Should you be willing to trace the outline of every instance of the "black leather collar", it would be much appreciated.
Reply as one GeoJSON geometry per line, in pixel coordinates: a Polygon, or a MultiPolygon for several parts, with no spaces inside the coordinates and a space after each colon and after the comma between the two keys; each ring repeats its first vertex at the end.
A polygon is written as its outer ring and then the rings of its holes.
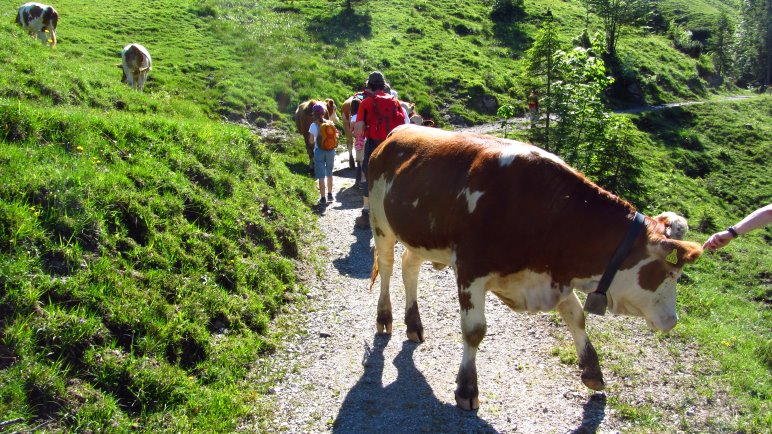
{"type": "Polygon", "coordinates": [[[610,285],[622,262],[628,255],[635,239],[644,225],[645,219],[642,213],[636,212],[633,220],[622,242],[617,248],[608,264],[606,269],[598,285],[596,290],[588,295],[583,309],[589,313],[600,315],[604,315],[607,307],[607,298],[606,293],[610,285]]]}

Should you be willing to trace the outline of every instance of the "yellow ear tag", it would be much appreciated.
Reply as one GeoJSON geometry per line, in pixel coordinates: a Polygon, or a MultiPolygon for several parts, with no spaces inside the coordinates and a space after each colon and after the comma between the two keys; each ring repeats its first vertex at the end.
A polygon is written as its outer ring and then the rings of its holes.
{"type": "Polygon", "coordinates": [[[665,258],[666,261],[674,265],[676,265],[678,262],[677,250],[673,249],[670,254],[668,254],[665,258]]]}

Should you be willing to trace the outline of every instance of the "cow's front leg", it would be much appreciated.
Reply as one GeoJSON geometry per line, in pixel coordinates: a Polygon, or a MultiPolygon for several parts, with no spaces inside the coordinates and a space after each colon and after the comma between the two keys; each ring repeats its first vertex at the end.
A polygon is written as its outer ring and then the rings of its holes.
{"type": "Polygon", "coordinates": [[[457,378],[457,387],[455,391],[455,397],[457,406],[465,410],[479,409],[479,395],[477,382],[476,361],[477,350],[486,333],[487,328],[484,310],[485,304],[485,289],[483,284],[475,282],[468,288],[459,287],[458,291],[461,314],[461,325],[464,342],[462,359],[457,378]]]}
{"type": "Polygon", "coordinates": [[[416,342],[423,342],[424,338],[423,333],[424,329],[421,321],[420,314],[417,302],[417,287],[418,277],[423,259],[407,248],[402,257],[402,272],[406,298],[405,317],[405,323],[407,327],[406,335],[409,340],[416,342]]]}
{"type": "Polygon", "coordinates": [[[566,323],[573,338],[579,361],[579,366],[582,370],[581,379],[586,386],[594,390],[599,391],[604,389],[605,385],[599,363],[598,356],[585,331],[585,316],[576,294],[572,293],[570,296],[560,302],[557,307],[561,316],[566,323]]]}
{"type": "MultiPolygon", "coordinates": [[[[314,164],[314,150],[315,144],[313,143],[309,143],[309,141],[306,137],[305,144],[306,142],[307,153],[309,157],[309,171],[313,177],[315,175],[314,164]]],[[[308,134],[307,131],[306,134],[308,134]]]]}
{"type": "Polygon", "coordinates": [[[377,311],[377,330],[379,334],[386,333],[391,335],[393,325],[392,308],[390,300],[390,279],[393,271],[394,257],[394,245],[395,241],[394,237],[387,237],[382,232],[374,231],[375,246],[377,254],[378,271],[380,279],[380,292],[377,311]]]}

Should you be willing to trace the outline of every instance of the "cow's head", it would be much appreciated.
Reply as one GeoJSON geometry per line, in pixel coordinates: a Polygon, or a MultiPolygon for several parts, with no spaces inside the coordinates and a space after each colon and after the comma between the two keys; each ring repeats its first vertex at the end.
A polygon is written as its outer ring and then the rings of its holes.
{"type": "Polygon", "coordinates": [[[631,252],[629,260],[633,262],[631,267],[620,270],[612,282],[607,293],[610,312],[617,314],[643,317],[651,329],[662,331],[668,331],[676,325],[678,319],[676,311],[676,283],[682,273],[682,266],[693,262],[703,253],[700,244],[668,238],[662,235],[654,233],[650,228],[645,246],[641,244],[631,252]]]}
{"type": "Polygon", "coordinates": [[[328,97],[325,101],[326,110],[327,112],[326,114],[329,119],[333,122],[337,122],[336,104],[335,103],[333,99],[329,98],[328,97]]]}
{"type": "Polygon", "coordinates": [[[660,214],[653,219],[662,224],[664,227],[662,234],[668,238],[679,240],[682,240],[686,233],[688,232],[689,228],[687,221],[685,218],[673,212],[668,211],[660,214]]]}
{"type": "Polygon", "coordinates": [[[56,36],[56,28],[58,24],[59,15],[53,7],[49,6],[45,11],[43,15],[43,20],[45,27],[48,31],[49,35],[49,42],[52,46],[56,46],[57,41],[56,36]]]}
{"type": "Polygon", "coordinates": [[[122,63],[119,63],[115,65],[117,68],[121,69],[122,73],[121,83],[127,83],[128,81],[127,74],[126,76],[125,70],[122,63]]]}

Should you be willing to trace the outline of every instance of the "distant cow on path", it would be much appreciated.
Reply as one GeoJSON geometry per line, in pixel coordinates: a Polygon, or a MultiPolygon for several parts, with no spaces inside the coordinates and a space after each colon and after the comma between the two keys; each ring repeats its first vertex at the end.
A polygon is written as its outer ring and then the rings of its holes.
{"type": "Polygon", "coordinates": [[[679,221],[672,216],[645,217],[626,202],[594,184],[554,155],[529,144],[487,136],[452,132],[409,124],[397,128],[370,156],[368,176],[371,226],[376,248],[373,279],[380,273],[380,295],[377,312],[377,332],[392,333],[392,313],[389,289],[396,240],[403,242],[402,271],[406,295],[405,320],[409,340],[424,341],[423,328],[416,299],[419,269],[423,261],[452,266],[456,277],[464,348],[455,391],[457,406],[466,409],[479,408],[476,362],[476,352],[486,333],[485,303],[488,290],[513,310],[533,312],[557,310],[572,334],[585,386],[600,391],[605,385],[596,352],[585,331],[585,315],[574,289],[588,294],[587,310],[603,313],[607,305],[611,313],[643,317],[651,329],[667,331],[676,326],[676,283],[685,264],[695,261],[702,253],[700,245],[667,237],[672,231],[665,223],[679,221]]]}
{"type": "Polygon", "coordinates": [[[58,22],[59,16],[56,10],[51,6],[34,2],[29,2],[19,7],[15,22],[24,29],[31,35],[36,35],[44,45],[49,44],[53,47],[57,44],[56,35],[56,29],[58,22]]]}
{"type": "Polygon", "coordinates": [[[152,61],[148,51],[144,46],[134,43],[125,46],[121,52],[121,64],[117,66],[123,70],[122,82],[127,82],[129,86],[142,92],[146,81],[149,70],[152,68],[152,61]]]}

